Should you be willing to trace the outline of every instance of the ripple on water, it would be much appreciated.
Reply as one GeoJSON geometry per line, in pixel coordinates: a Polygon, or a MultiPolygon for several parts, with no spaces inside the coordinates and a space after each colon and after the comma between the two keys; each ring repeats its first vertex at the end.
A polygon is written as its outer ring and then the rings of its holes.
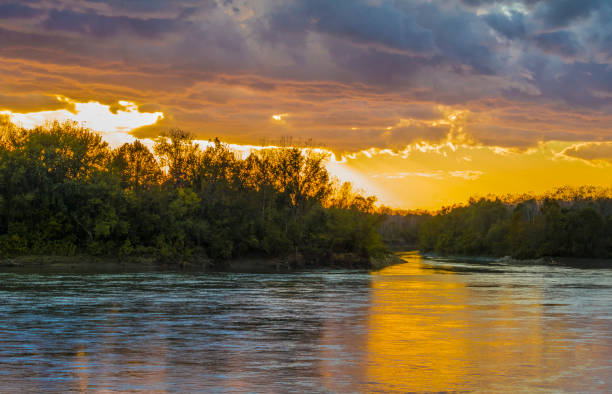
{"type": "Polygon", "coordinates": [[[428,260],[409,254],[406,263],[371,273],[356,271],[323,271],[286,274],[251,274],[179,272],[52,274],[0,273],[0,378],[6,391],[116,390],[171,391],[217,390],[222,391],[343,391],[542,390],[601,391],[612,386],[612,271],[538,266],[512,266],[476,261],[428,260]]]}

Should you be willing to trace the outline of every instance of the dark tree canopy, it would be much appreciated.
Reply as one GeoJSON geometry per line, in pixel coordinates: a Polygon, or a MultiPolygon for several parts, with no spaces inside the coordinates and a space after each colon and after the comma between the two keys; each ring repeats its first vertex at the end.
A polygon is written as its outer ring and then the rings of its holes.
{"type": "Polygon", "coordinates": [[[419,232],[419,245],[422,250],[448,254],[503,256],[507,255],[520,258],[561,257],[577,257],[608,258],[612,256],[612,194],[610,190],[591,187],[575,188],[564,187],[542,196],[497,197],[474,199],[466,206],[458,206],[445,209],[425,222],[419,232]]]}
{"type": "Polygon", "coordinates": [[[111,162],[110,168],[121,181],[121,185],[124,189],[139,190],[145,188],[150,188],[160,184],[162,177],[162,172],[156,159],[146,146],[137,140],[132,143],[126,143],[113,152],[111,162]]]}
{"type": "Polygon", "coordinates": [[[291,148],[267,149],[252,152],[245,160],[240,158],[226,145],[215,139],[205,149],[194,143],[190,134],[180,130],[170,130],[155,141],[153,153],[138,140],[111,150],[99,135],[73,122],[56,123],[26,131],[3,120],[0,130],[0,255],[81,253],[117,256],[143,255],[164,258],[196,259],[200,258],[227,259],[246,255],[269,256],[301,255],[309,262],[319,262],[339,253],[351,253],[365,257],[383,252],[384,248],[377,227],[381,217],[373,214],[373,201],[352,193],[348,187],[339,188],[330,178],[325,166],[325,155],[291,148]]]}

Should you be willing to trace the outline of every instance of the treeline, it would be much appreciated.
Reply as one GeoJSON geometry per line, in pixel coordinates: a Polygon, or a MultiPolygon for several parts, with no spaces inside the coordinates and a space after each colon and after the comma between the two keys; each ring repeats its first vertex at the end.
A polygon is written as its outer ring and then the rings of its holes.
{"type": "Polygon", "coordinates": [[[331,179],[324,165],[325,157],[317,153],[291,148],[265,149],[253,152],[245,158],[239,157],[224,144],[217,140],[205,147],[198,146],[187,132],[172,130],[156,139],[152,152],[140,142],[127,143],[114,150],[97,134],[75,123],[53,123],[27,131],[5,121],[0,127],[0,256],[33,255],[58,255],[149,256],[164,259],[229,259],[244,256],[294,256],[312,263],[321,262],[335,254],[353,254],[366,258],[386,251],[377,228],[383,216],[374,214],[374,197],[366,198],[354,193],[349,184],[339,184],[331,179]]]}
{"type": "Polygon", "coordinates": [[[402,210],[381,206],[376,211],[382,218],[377,230],[381,235],[384,242],[390,249],[403,251],[408,250],[417,249],[419,242],[419,232],[422,225],[431,218],[432,214],[430,212],[422,210],[402,210]]]}
{"type": "Polygon", "coordinates": [[[426,221],[419,229],[419,247],[422,251],[446,254],[504,256],[510,256],[521,259],[551,257],[612,258],[612,190],[590,187],[574,188],[564,187],[542,196],[529,195],[473,199],[465,206],[458,206],[446,208],[426,221]]]}

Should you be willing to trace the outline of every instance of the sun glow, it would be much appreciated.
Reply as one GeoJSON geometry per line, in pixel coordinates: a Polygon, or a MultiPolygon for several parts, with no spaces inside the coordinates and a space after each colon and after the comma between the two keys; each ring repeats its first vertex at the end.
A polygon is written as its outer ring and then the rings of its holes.
{"type": "Polygon", "coordinates": [[[272,115],[272,119],[278,122],[283,121],[286,116],[287,118],[288,114],[286,113],[282,113],[284,114],[276,114],[272,115]]]}
{"type": "Polygon", "coordinates": [[[164,118],[164,114],[160,112],[140,112],[137,105],[132,102],[122,100],[111,106],[92,101],[84,103],[74,101],[66,97],[57,95],[57,99],[74,108],[73,110],[65,109],[24,113],[18,113],[4,110],[0,114],[8,115],[11,122],[25,128],[33,128],[49,122],[70,120],[78,122],[91,129],[103,134],[104,138],[113,146],[119,145],[125,142],[130,142],[135,139],[127,133],[136,128],[153,124],[164,118]]]}
{"type": "Polygon", "coordinates": [[[359,174],[360,178],[355,180],[356,186],[364,188],[370,194],[376,194],[380,203],[398,208],[419,208],[437,210],[443,206],[466,202],[472,196],[484,196],[491,193],[500,195],[525,192],[543,193],[561,185],[578,186],[586,184],[609,187],[612,180],[609,175],[612,162],[604,159],[607,155],[607,144],[601,143],[593,147],[578,142],[549,141],[525,150],[517,150],[501,147],[446,141],[438,143],[428,143],[423,141],[412,144],[399,151],[372,148],[342,156],[343,171],[359,174]]]}

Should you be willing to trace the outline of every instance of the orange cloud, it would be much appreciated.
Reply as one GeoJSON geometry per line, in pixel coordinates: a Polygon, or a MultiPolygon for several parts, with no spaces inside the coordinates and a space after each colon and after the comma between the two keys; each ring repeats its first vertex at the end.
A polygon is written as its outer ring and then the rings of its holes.
{"type": "Polygon", "coordinates": [[[563,150],[561,153],[566,156],[582,159],[588,161],[612,163],[612,140],[607,142],[585,142],[573,145],[563,150]]]}

